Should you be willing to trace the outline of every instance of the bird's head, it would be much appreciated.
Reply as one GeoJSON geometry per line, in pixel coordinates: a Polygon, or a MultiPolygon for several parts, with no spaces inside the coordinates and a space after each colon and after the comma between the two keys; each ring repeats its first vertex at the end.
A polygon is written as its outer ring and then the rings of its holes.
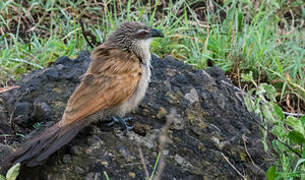
{"type": "Polygon", "coordinates": [[[154,29],[144,24],[136,22],[127,22],[122,24],[109,36],[109,37],[107,41],[119,47],[124,50],[128,50],[132,51],[141,56],[141,53],[149,53],[149,49],[150,43],[152,38],[159,37],[164,37],[163,33],[160,30],[154,29]]]}

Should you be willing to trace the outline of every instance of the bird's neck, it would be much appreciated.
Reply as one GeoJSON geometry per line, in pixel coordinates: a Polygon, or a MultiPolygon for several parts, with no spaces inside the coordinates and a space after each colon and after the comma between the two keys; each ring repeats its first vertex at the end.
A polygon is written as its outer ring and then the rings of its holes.
{"type": "Polygon", "coordinates": [[[151,54],[149,48],[150,50],[150,44],[151,40],[149,39],[145,40],[138,41],[136,44],[135,43],[132,50],[141,60],[143,64],[151,65],[150,64],[151,54]]]}
{"type": "Polygon", "coordinates": [[[151,39],[148,39],[136,41],[132,41],[125,39],[123,40],[119,42],[119,43],[113,40],[103,43],[105,44],[109,44],[109,46],[117,47],[123,50],[131,51],[132,52],[139,58],[143,64],[148,64],[146,65],[150,66],[151,55],[150,51],[150,47],[151,39]]]}

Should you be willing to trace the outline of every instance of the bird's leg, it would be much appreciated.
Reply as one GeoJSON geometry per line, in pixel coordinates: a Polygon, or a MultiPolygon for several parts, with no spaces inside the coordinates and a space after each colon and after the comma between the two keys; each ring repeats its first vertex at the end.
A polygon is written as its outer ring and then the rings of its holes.
{"type": "Polygon", "coordinates": [[[123,118],[121,117],[116,118],[118,117],[112,117],[112,121],[106,124],[106,126],[110,127],[111,126],[117,123],[120,123],[127,132],[133,129],[135,127],[131,126],[128,126],[127,121],[129,121],[133,119],[130,117],[123,118]]]}

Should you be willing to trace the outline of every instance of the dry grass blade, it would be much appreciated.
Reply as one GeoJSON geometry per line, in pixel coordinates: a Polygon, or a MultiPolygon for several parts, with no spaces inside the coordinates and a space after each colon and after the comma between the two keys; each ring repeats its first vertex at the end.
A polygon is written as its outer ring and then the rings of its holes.
{"type": "Polygon", "coordinates": [[[297,92],[299,92],[295,94],[304,101],[305,101],[305,90],[302,86],[295,83],[294,83],[289,75],[290,74],[286,74],[286,78],[290,86],[297,92]]]}
{"type": "Polygon", "coordinates": [[[144,156],[143,155],[142,149],[139,145],[138,147],[139,151],[141,160],[141,165],[142,163],[145,173],[146,179],[149,179],[149,173],[147,169],[147,167],[144,156]]]}
{"type": "Polygon", "coordinates": [[[170,113],[167,117],[167,121],[165,125],[161,130],[161,134],[159,138],[160,143],[159,146],[160,158],[158,168],[155,177],[154,176],[153,180],[160,180],[160,177],[165,167],[165,161],[163,153],[163,151],[165,147],[167,140],[167,133],[171,124],[174,120],[176,117],[176,110],[172,109],[170,113]]]}
{"type": "Polygon", "coordinates": [[[19,86],[7,86],[9,87],[0,88],[0,94],[11,90],[14,89],[19,88],[19,86]]]}
{"type": "Polygon", "coordinates": [[[243,175],[241,173],[229,160],[228,157],[226,157],[222,152],[221,154],[227,162],[238,174],[239,175],[245,180],[246,180],[246,177],[243,175]]]}

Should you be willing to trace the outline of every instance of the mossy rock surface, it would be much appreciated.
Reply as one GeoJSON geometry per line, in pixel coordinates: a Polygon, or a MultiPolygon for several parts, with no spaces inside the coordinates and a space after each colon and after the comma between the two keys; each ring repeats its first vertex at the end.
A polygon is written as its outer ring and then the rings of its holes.
{"type": "MultiPolygon", "coordinates": [[[[246,177],[250,179],[264,179],[264,173],[269,165],[267,161],[269,155],[265,153],[257,125],[250,118],[240,96],[230,83],[221,69],[214,67],[205,70],[197,70],[191,66],[170,57],[162,59],[152,56],[152,80],[144,100],[136,111],[127,115],[133,118],[134,130],[125,135],[118,125],[112,128],[105,128],[102,122],[95,122],[80,132],[71,142],[51,156],[43,166],[32,168],[23,167],[19,179],[61,179],[104,179],[104,171],[108,174],[111,180],[122,179],[144,179],[145,174],[139,153],[141,147],[149,173],[152,171],[158,152],[159,135],[169,113],[174,109],[176,114],[168,133],[168,143],[163,151],[166,164],[161,179],[193,180],[200,179],[236,179],[241,178],[228,162],[228,161],[246,177]]],[[[60,57],[55,64],[44,70],[35,71],[26,75],[17,84],[20,88],[0,94],[0,133],[9,135],[0,139],[0,157],[9,152],[8,147],[15,148],[19,143],[24,142],[24,137],[17,134],[22,134],[27,138],[60,120],[68,98],[80,81],[80,77],[86,70],[90,61],[89,53],[83,50],[77,59],[71,60],[67,57],[60,57]]]]}

